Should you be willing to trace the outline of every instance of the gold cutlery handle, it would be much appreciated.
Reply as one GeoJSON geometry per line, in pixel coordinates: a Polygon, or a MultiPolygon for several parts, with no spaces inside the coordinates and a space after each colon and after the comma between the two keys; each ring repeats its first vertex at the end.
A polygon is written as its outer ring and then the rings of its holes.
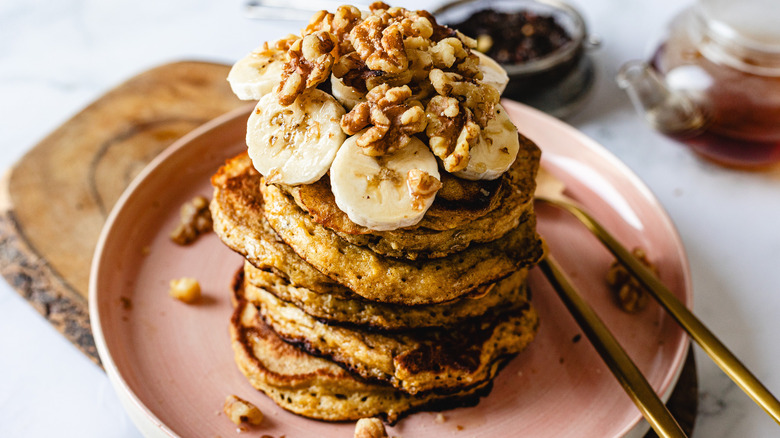
{"type": "Polygon", "coordinates": [[[543,201],[566,209],[591,230],[594,234],[626,268],[674,318],[692,338],[731,379],[780,425],[780,403],[769,391],[710,330],[686,307],[674,295],[661,281],[623,246],[605,229],[585,211],[572,203],[543,198],[539,198],[543,201]]]}
{"type": "Polygon", "coordinates": [[[539,263],[540,268],[553,286],[561,299],[582,329],[585,334],[645,418],[660,437],[686,437],[685,433],[636,366],[598,316],[576,290],[551,255],[547,253],[539,263]]]}

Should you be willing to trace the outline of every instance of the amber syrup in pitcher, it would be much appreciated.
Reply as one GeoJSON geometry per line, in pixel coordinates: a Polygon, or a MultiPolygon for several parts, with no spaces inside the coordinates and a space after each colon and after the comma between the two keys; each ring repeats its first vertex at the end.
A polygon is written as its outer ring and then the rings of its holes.
{"type": "Polygon", "coordinates": [[[762,44],[752,44],[759,39],[747,40],[730,28],[724,33],[722,23],[712,23],[715,12],[707,16],[706,12],[695,8],[678,17],[672,24],[666,41],[658,47],[649,64],[664,78],[668,87],[675,92],[687,93],[706,113],[706,122],[697,130],[680,135],[666,133],[671,137],[689,146],[697,153],[705,158],[727,166],[745,168],[761,168],[780,162],[780,41],[777,34],[763,35],[762,44]]]}

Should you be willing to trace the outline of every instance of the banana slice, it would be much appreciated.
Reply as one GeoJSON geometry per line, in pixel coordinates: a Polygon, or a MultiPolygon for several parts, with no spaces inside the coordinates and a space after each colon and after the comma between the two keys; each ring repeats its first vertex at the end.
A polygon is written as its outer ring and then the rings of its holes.
{"type": "Polygon", "coordinates": [[[504,91],[509,81],[509,78],[505,70],[494,60],[488,56],[473,49],[472,53],[474,53],[478,56],[480,61],[479,66],[480,72],[482,70],[483,76],[482,82],[492,86],[498,90],[500,95],[504,91]]]}
{"type": "Polygon", "coordinates": [[[285,52],[281,50],[269,50],[257,49],[235,63],[229,73],[227,79],[235,95],[242,100],[258,100],[273,90],[281,81],[282,73],[285,62],[285,52]]]}
{"type": "Polygon", "coordinates": [[[340,79],[331,74],[331,90],[332,94],[347,110],[351,110],[356,105],[360,102],[365,100],[365,93],[361,93],[353,87],[347,85],[340,79]]]}
{"type": "Polygon", "coordinates": [[[327,172],[336,154],[346,137],[339,124],[341,117],[345,114],[345,110],[332,96],[318,89],[306,89],[290,106],[281,106],[275,93],[269,93],[261,98],[248,120],[246,140],[249,154],[255,168],[271,183],[282,183],[292,185],[314,183],[327,172]]]}
{"type": "Polygon", "coordinates": [[[500,104],[495,104],[495,117],[489,121],[486,127],[482,129],[476,144],[469,151],[470,158],[467,167],[461,171],[453,173],[459,177],[471,180],[491,180],[500,177],[514,162],[519,150],[519,141],[517,129],[509,118],[505,110],[500,104]]]}
{"type": "Polygon", "coordinates": [[[347,138],[337,154],[330,171],[331,186],[337,206],[356,224],[379,231],[393,230],[417,224],[433,202],[436,192],[441,186],[436,158],[423,142],[415,138],[405,147],[393,154],[378,157],[366,156],[356,142],[362,133],[347,138]]]}

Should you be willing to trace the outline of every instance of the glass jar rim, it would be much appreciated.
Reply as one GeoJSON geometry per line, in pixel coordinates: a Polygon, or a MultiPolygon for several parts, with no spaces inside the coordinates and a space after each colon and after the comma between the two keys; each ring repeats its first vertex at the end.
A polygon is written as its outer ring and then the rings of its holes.
{"type": "MultiPolygon", "coordinates": [[[[566,31],[570,33],[571,41],[563,45],[553,52],[543,57],[519,64],[501,64],[510,77],[534,74],[548,70],[573,59],[580,54],[586,44],[587,30],[585,21],[581,14],[573,7],[563,1],[557,0],[533,0],[504,2],[519,10],[522,6],[531,4],[549,9],[545,12],[552,11],[568,18],[572,24],[570,28],[566,26],[566,31]]],[[[437,17],[460,7],[475,6],[475,11],[489,8],[494,4],[501,3],[500,1],[456,0],[447,3],[433,10],[432,14],[437,17]]]]}
{"type": "Polygon", "coordinates": [[[736,69],[761,76],[780,76],[780,40],[775,44],[760,41],[743,34],[733,27],[721,20],[714,18],[700,2],[691,7],[692,20],[690,30],[692,39],[705,57],[715,62],[725,64],[736,69]]]}

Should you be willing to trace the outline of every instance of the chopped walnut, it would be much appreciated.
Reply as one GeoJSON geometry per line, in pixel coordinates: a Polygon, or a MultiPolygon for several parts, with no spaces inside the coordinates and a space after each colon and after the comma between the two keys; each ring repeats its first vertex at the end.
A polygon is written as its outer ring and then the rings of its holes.
{"type": "Polygon", "coordinates": [[[442,186],[441,181],[435,177],[424,171],[419,169],[413,169],[408,171],[406,180],[408,189],[412,199],[413,207],[418,210],[422,210],[425,206],[425,202],[428,198],[432,198],[442,186]]]}
{"type": "Polygon", "coordinates": [[[468,164],[470,157],[469,151],[472,146],[476,145],[480,132],[480,127],[474,120],[473,113],[467,108],[462,108],[460,103],[456,98],[437,95],[432,98],[426,108],[427,127],[426,132],[429,138],[429,145],[433,153],[441,159],[445,170],[452,173],[465,169],[468,164]]]}
{"type": "MultiPolygon", "coordinates": [[[[648,293],[635,277],[631,275],[621,263],[614,261],[607,272],[606,281],[620,307],[627,312],[632,313],[637,313],[645,308],[649,300],[648,293]]],[[[657,275],[659,270],[649,261],[644,251],[640,248],[635,248],[631,253],[653,272],[657,275]]]]}
{"type": "MultiPolygon", "coordinates": [[[[412,11],[401,8],[392,8],[382,3],[377,3],[371,9],[371,15],[353,28],[349,38],[355,51],[350,53],[344,52],[334,65],[332,74],[360,92],[364,92],[385,83],[393,87],[409,85],[420,98],[428,98],[432,90],[428,77],[432,68],[440,68],[459,73],[470,78],[480,79],[482,74],[478,67],[480,58],[470,52],[464,41],[472,41],[465,37],[461,37],[453,30],[438,24],[433,16],[424,11],[412,11]],[[447,45],[458,46],[457,57],[453,54],[446,55],[447,45]],[[442,60],[442,56],[447,56],[447,60],[442,60]],[[439,45],[444,39],[448,41],[439,45]]],[[[449,52],[456,51],[454,47],[449,52]]]]}
{"type": "Polygon", "coordinates": [[[387,83],[374,88],[366,94],[366,101],[358,103],[351,111],[343,116],[341,120],[341,126],[344,132],[350,135],[355,135],[368,126],[372,126],[361,134],[357,142],[365,154],[371,156],[379,156],[395,152],[409,144],[413,135],[424,130],[427,123],[424,109],[419,101],[411,100],[412,92],[408,86],[396,87],[391,88],[387,83]]]}
{"type": "Polygon", "coordinates": [[[457,73],[449,72],[445,72],[440,69],[433,69],[430,73],[430,81],[434,88],[441,96],[454,97],[458,99],[464,107],[470,109],[475,116],[475,120],[483,129],[494,116],[494,106],[499,102],[500,96],[498,92],[494,87],[484,86],[479,82],[457,73]]]}
{"type": "Polygon", "coordinates": [[[267,41],[258,49],[255,52],[259,54],[272,54],[280,52],[287,52],[295,41],[299,40],[302,37],[292,34],[288,34],[287,36],[280,39],[269,44],[267,41]]]}
{"type": "Polygon", "coordinates": [[[407,69],[408,61],[403,41],[402,27],[397,23],[387,23],[378,15],[371,15],[354,27],[350,33],[350,38],[355,49],[368,68],[372,70],[377,70],[389,73],[400,73],[407,69]]]}
{"type": "Polygon", "coordinates": [[[264,419],[263,413],[253,404],[235,395],[229,395],[226,399],[223,406],[223,411],[234,424],[239,425],[246,423],[253,425],[260,425],[264,419]]]}
{"type": "Polygon", "coordinates": [[[212,230],[213,224],[209,208],[209,202],[204,196],[198,196],[181,206],[180,213],[180,224],[171,232],[170,237],[175,243],[182,245],[186,245],[193,242],[202,234],[212,230]]]}
{"type": "MultiPolygon", "coordinates": [[[[371,8],[371,15],[355,27],[350,34],[353,46],[368,69],[391,74],[399,74],[411,69],[412,75],[416,80],[424,79],[432,64],[427,61],[431,58],[416,52],[426,52],[442,38],[455,35],[451,30],[437,24],[433,16],[423,11],[412,11],[401,8],[394,8],[377,5],[380,7],[371,8]],[[416,65],[409,65],[413,60],[417,61],[416,65]]],[[[460,58],[466,59],[467,53],[460,58]]],[[[454,62],[446,67],[451,68],[454,62]]]]}
{"type": "Polygon", "coordinates": [[[353,6],[344,5],[337,8],[335,14],[324,10],[316,13],[311,19],[309,23],[303,30],[302,34],[307,35],[319,31],[326,31],[335,36],[338,42],[338,56],[354,51],[349,36],[352,29],[362,20],[362,16],[361,12],[358,8],[353,6]]]}
{"type": "Polygon", "coordinates": [[[199,283],[195,278],[184,278],[174,279],[169,282],[169,295],[172,297],[189,304],[193,303],[200,299],[201,295],[201,288],[199,283]]]}
{"type": "Polygon", "coordinates": [[[463,45],[462,41],[457,38],[452,37],[450,38],[446,38],[433,45],[430,50],[434,64],[438,68],[451,68],[456,62],[456,61],[465,59],[470,54],[463,45]]]}
{"type": "Polygon", "coordinates": [[[357,421],[354,433],[354,438],[387,438],[388,436],[383,423],[379,418],[362,418],[357,421]]]}
{"type": "Polygon", "coordinates": [[[391,8],[388,4],[381,1],[373,1],[369,6],[369,11],[373,13],[374,12],[378,10],[386,10],[391,8]]]}
{"type": "Polygon", "coordinates": [[[289,58],[284,68],[281,81],[277,89],[277,93],[281,104],[286,106],[292,104],[295,100],[305,89],[315,87],[329,77],[335,58],[333,54],[337,41],[334,35],[326,31],[316,31],[292,43],[287,53],[289,58]]]}

